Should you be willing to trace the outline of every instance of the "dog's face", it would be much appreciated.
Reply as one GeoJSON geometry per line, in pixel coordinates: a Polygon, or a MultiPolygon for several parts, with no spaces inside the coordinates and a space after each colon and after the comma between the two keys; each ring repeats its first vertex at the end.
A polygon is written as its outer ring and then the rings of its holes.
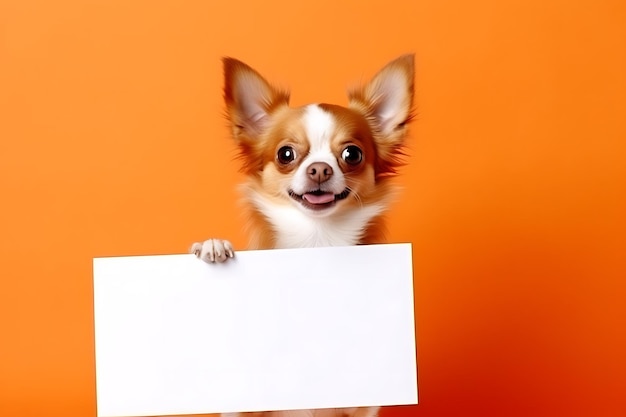
{"type": "Polygon", "coordinates": [[[406,123],[410,117],[413,93],[413,56],[404,56],[386,65],[365,87],[350,92],[350,103],[348,107],[329,104],[315,104],[294,108],[288,106],[289,94],[271,86],[256,71],[239,61],[228,58],[224,60],[225,78],[224,92],[228,116],[235,138],[239,144],[245,172],[253,178],[257,187],[273,204],[294,205],[310,216],[323,217],[368,203],[384,191],[377,188],[377,181],[393,173],[399,162],[406,123]]]}
{"type": "Polygon", "coordinates": [[[342,107],[322,104],[307,106],[295,109],[284,108],[276,112],[262,139],[264,151],[262,158],[263,164],[260,171],[262,186],[270,195],[287,200],[309,214],[317,216],[328,215],[342,207],[357,203],[360,195],[365,191],[374,188],[376,150],[374,145],[372,132],[364,117],[355,111],[342,107]]]}

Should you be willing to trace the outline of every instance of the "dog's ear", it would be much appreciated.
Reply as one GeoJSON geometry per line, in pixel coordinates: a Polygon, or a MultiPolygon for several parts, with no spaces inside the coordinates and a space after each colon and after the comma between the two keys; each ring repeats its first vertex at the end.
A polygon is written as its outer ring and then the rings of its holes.
{"type": "Polygon", "coordinates": [[[349,107],[359,112],[365,116],[373,132],[378,154],[376,169],[377,177],[392,175],[396,172],[396,168],[402,164],[404,139],[407,132],[407,124],[411,120],[414,91],[414,54],[408,54],[400,57],[390,62],[377,73],[369,83],[349,91],[349,107]]]}
{"type": "Polygon", "coordinates": [[[365,115],[374,131],[382,142],[391,145],[399,145],[406,131],[406,125],[410,119],[414,93],[414,54],[408,54],[391,61],[376,74],[369,83],[349,91],[350,107],[365,115]]]}
{"type": "Polygon", "coordinates": [[[224,76],[224,98],[226,106],[227,117],[232,126],[233,136],[242,143],[252,141],[258,137],[266,126],[269,113],[278,106],[289,104],[289,92],[277,89],[272,86],[256,71],[241,61],[226,56],[223,60],[224,76]]]}

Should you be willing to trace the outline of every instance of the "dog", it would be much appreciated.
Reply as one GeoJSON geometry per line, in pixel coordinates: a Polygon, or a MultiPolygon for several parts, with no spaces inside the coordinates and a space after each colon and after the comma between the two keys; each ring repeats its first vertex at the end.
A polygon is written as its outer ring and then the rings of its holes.
{"type": "MultiPolygon", "coordinates": [[[[238,145],[242,168],[246,178],[241,190],[248,220],[249,249],[296,248],[384,243],[384,214],[398,191],[393,179],[404,160],[405,141],[412,112],[414,93],[414,55],[402,55],[387,64],[365,84],[348,91],[348,106],[321,103],[289,107],[290,92],[275,87],[250,66],[233,58],[223,58],[226,114],[234,139],[238,145]]],[[[379,407],[359,408],[280,411],[245,414],[251,417],[376,417],[379,407]]],[[[208,263],[224,262],[236,255],[229,240],[209,239],[193,244],[189,251],[208,263]]],[[[236,417],[240,413],[227,413],[223,417],[236,417]]]]}

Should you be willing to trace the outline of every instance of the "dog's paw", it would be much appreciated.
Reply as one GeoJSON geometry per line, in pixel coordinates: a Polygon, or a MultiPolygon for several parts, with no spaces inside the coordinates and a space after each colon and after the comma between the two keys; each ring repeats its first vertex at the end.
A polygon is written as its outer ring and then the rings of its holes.
{"type": "Polygon", "coordinates": [[[234,258],[234,250],[231,243],[229,241],[220,239],[209,239],[203,242],[197,242],[192,245],[189,252],[195,254],[200,259],[206,262],[211,263],[220,262],[218,263],[224,262],[229,258],[234,258]]]}

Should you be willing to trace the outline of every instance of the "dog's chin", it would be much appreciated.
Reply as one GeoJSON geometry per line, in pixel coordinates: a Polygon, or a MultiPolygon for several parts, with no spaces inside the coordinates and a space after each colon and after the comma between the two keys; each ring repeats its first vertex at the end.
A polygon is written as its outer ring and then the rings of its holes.
{"type": "Polygon", "coordinates": [[[350,190],[347,188],[340,193],[338,195],[328,191],[316,190],[309,191],[300,195],[292,190],[288,190],[288,194],[292,200],[296,202],[305,212],[312,215],[321,216],[329,215],[336,210],[338,204],[349,196],[350,190]]]}

